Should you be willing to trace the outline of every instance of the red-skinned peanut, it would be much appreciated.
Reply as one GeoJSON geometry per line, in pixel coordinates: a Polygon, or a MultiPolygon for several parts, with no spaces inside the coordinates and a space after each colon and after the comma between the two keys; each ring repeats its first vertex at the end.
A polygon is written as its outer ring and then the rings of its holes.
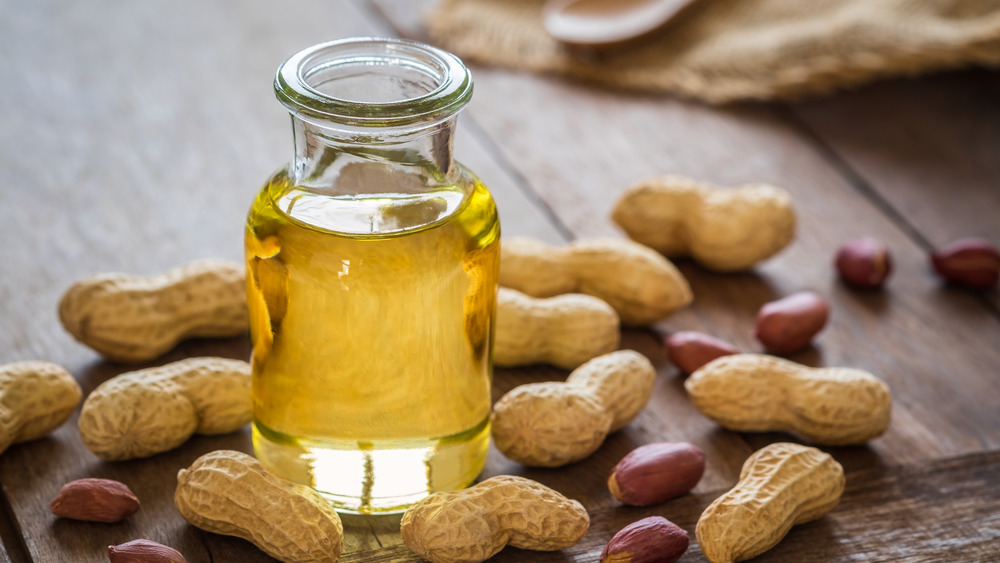
{"type": "Polygon", "coordinates": [[[692,373],[702,366],[719,357],[740,352],[732,344],[707,334],[695,331],[681,331],[671,335],[664,340],[669,359],[685,374],[692,373]]]}
{"type": "Polygon", "coordinates": [[[786,355],[794,353],[807,347],[818,332],[826,325],[829,315],[829,306],[825,299],[810,291],[802,291],[768,303],[761,307],[755,323],[754,335],[769,354],[786,355]]]}
{"type": "Polygon", "coordinates": [[[168,546],[147,539],[138,539],[122,544],[108,547],[108,554],[110,563],[186,563],[186,559],[180,552],[168,546]]]}
{"type": "Polygon", "coordinates": [[[601,563],[674,563],[682,556],[689,546],[689,536],[687,532],[672,522],[661,516],[651,516],[637,521],[623,528],[612,538],[603,551],[600,558],[601,563]]]}
{"type": "Polygon", "coordinates": [[[950,282],[972,289],[983,290],[996,286],[1000,280],[1000,251],[986,239],[978,238],[964,238],[956,241],[931,255],[931,263],[933,268],[941,277],[950,282]]]}
{"type": "Polygon", "coordinates": [[[622,458],[612,471],[608,481],[608,488],[612,495],[624,504],[635,506],[646,506],[661,503],[689,492],[700,481],[705,469],[705,453],[699,448],[687,442],[657,442],[638,447],[622,458]]]}
{"type": "Polygon", "coordinates": [[[139,500],[127,485],[118,481],[99,478],[84,478],[65,483],[50,504],[50,511],[57,516],[65,518],[84,521],[110,523],[119,522],[137,511],[140,506],[139,500]]]}
{"type": "Polygon", "coordinates": [[[839,248],[835,258],[835,266],[841,279],[848,285],[858,288],[876,288],[882,286],[892,271],[892,260],[888,247],[881,241],[872,237],[867,237],[849,241],[839,248]]]}

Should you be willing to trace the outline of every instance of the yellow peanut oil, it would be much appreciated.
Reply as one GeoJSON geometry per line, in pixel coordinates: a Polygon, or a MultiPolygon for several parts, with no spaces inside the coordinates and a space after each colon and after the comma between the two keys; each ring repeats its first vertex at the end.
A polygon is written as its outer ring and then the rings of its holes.
{"type": "Polygon", "coordinates": [[[255,451],[262,464],[282,477],[315,488],[342,511],[363,513],[396,512],[434,491],[459,489],[473,482],[485,464],[489,438],[492,338],[498,275],[499,225],[494,200],[480,182],[422,190],[396,189],[390,175],[381,178],[387,186],[347,197],[295,187],[284,170],[277,172],[259,193],[249,213],[246,234],[246,254],[253,347],[253,436],[255,451]]]}

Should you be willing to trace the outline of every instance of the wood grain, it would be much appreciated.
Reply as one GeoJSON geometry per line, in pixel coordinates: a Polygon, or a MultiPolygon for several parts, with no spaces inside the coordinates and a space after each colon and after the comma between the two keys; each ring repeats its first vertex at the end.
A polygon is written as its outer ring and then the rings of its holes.
{"type": "MultiPolygon", "coordinates": [[[[4,5],[0,31],[0,67],[12,82],[2,93],[0,180],[6,189],[0,212],[0,236],[9,241],[0,291],[8,330],[0,332],[2,362],[41,357],[64,365],[78,378],[87,393],[102,381],[134,367],[108,364],[70,338],[57,323],[55,309],[60,293],[75,279],[101,271],[154,272],[204,256],[241,259],[243,220],[253,195],[273,169],[285,162],[292,151],[287,112],[274,99],[270,84],[279,62],[300,48],[340,35],[369,34],[381,28],[350,2],[295,1],[281,6],[258,0],[234,10],[221,3],[76,4],[50,1],[21,6],[4,5]],[[287,25],[288,13],[313,13],[317,18],[309,28],[287,25]]],[[[32,561],[106,561],[106,546],[142,537],[172,545],[193,561],[241,559],[248,562],[272,560],[245,542],[204,533],[187,525],[172,506],[176,471],[214,448],[251,449],[249,433],[191,440],[183,449],[147,460],[119,464],[100,461],[82,447],[73,418],[48,439],[13,447],[0,458],[0,479],[32,561]],[[142,510],[122,524],[102,525],[59,520],[48,512],[48,503],[63,482],[86,476],[116,478],[130,485],[142,501],[142,510]]],[[[186,342],[156,364],[198,354],[248,358],[246,337],[222,341],[186,342]]],[[[371,547],[368,530],[351,549],[371,547]]]]}
{"type": "MultiPolygon", "coordinates": [[[[763,303],[805,288],[816,291],[832,302],[832,319],[813,349],[792,358],[808,364],[864,368],[886,379],[897,398],[896,417],[909,423],[891,428],[892,438],[875,446],[886,463],[900,463],[947,455],[957,455],[1000,446],[1000,401],[990,367],[1000,365],[1000,329],[995,313],[973,294],[944,288],[927,270],[925,250],[852,186],[779,112],[759,107],[719,110],[670,99],[622,95],[495,69],[477,69],[480,93],[470,112],[484,130],[505,141],[498,146],[506,159],[525,171],[525,178],[577,237],[617,234],[607,214],[623,188],[652,174],[681,173],[725,186],[763,180],[786,188],[792,195],[799,218],[797,240],[787,250],[745,275],[717,275],[686,262],[680,265],[695,289],[695,304],[657,327],[662,331],[703,328],[748,351],[761,349],[749,336],[757,310],[763,303]],[[885,293],[859,293],[838,282],[831,263],[838,245],[863,233],[881,237],[893,248],[896,270],[885,293]],[[521,114],[548,116],[544,124],[520,118],[521,114]],[[941,374],[960,373],[961,385],[941,374]]],[[[694,431],[687,436],[696,441],[710,441],[709,437],[694,431]]]]}
{"type": "Polygon", "coordinates": [[[14,519],[9,507],[6,504],[6,499],[0,499],[4,504],[4,511],[0,515],[0,563],[10,563],[11,558],[8,552],[9,549],[17,553],[22,553],[18,560],[26,560],[27,556],[23,552],[22,539],[19,530],[16,529],[13,524],[14,519]],[[7,548],[9,544],[12,548],[7,548]]]}
{"type": "MultiPolygon", "coordinates": [[[[790,108],[822,150],[829,151],[832,161],[850,171],[846,174],[857,190],[868,191],[889,216],[928,252],[939,249],[957,239],[973,236],[985,238],[1000,246],[1000,219],[995,211],[1000,207],[1000,161],[994,151],[1000,143],[1000,130],[995,124],[1000,118],[996,92],[988,89],[983,81],[985,70],[928,77],[915,89],[912,81],[897,80],[878,84],[831,99],[800,103],[790,108]]],[[[982,294],[991,301],[1000,315],[1000,292],[993,291],[982,294]]]]}
{"type": "MultiPolygon", "coordinates": [[[[622,346],[650,357],[659,375],[647,410],[585,461],[555,471],[523,467],[492,450],[485,475],[526,475],[585,503],[595,524],[581,545],[550,555],[505,549],[495,561],[593,561],[616,529],[646,514],[661,513],[691,531],[701,509],[735,481],[743,461],[756,447],[793,437],[780,433],[738,434],[722,430],[696,411],[684,395],[683,378],[665,357],[660,338],[678,329],[704,330],[731,341],[747,352],[760,349],[750,333],[756,311],[765,301],[809,287],[833,303],[833,319],[811,348],[792,357],[805,364],[862,367],[886,379],[895,396],[890,432],[867,446],[829,449],[849,472],[844,503],[827,518],[797,530],[760,561],[908,560],[1000,561],[996,509],[1000,487],[1000,397],[996,382],[1000,359],[997,293],[975,294],[942,286],[926,267],[926,249],[968,232],[1000,238],[997,155],[1000,151],[997,73],[976,71],[881,84],[836,97],[788,106],[709,107],[664,97],[627,95],[546,77],[475,67],[476,95],[458,127],[457,156],[489,184],[498,203],[505,235],[529,235],[553,243],[598,235],[623,236],[607,217],[612,204],[625,187],[650,175],[679,172],[724,185],[770,181],[791,191],[801,220],[795,245],[750,273],[719,275],[679,260],[696,293],[694,305],[648,330],[625,330],[622,346]],[[671,440],[691,441],[709,453],[707,475],[688,497],[645,510],[620,507],[607,493],[605,479],[616,461],[639,444],[671,440]],[[829,262],[841,241],[871,233],[891,244],[897,269],[884,292],[856,292],[837,282],[829,262]]],[[[315,42],[354,35],[423,36],[422,20],[432,0],[360,0],[227,3],[153,0],[141,3],[0,0],[0,71],[8,80],[0,95],[0,236],[5,252],[0,278],[0,362],[42,358],[68,367],[87,392],[117,373],[195,356],[249,357],[247,338],[188,341],[154,362],[132,367],[106,362],[61,330],[54,309],[63,290],[80,277],[105,270],[148,274],[208,255],[240,260],[244,215],[261,182],[292,152],[286,111],[272,98],[271,81],[278,64],[291,53],[315,42]]],[[[274,561],[245,541],[203,532],[185,523],[171,503],[178,470],[214,448],[252,450],[248,428],[228,436],[196,437],[176,450],[145,460],[105,463],[82,447],[74,418],[48,438],[12,447],[0,457],[0,562],[106,561],[106,546],[142,537],[174,546],[191,561],[274,561]],[[121,524],[99,525],[56,519],[47,506],[62,483],[81,477],[109,477],[125,482],[141,497],[141,510],[121,524]]],[[[345,561],[417,561],[401,542],[397,517],[346,518],[345,561]]],[[[521,383],[565,379],[562,369],[535,366],[495,371],[494,399],[521,383]]],[[[702,561],[695,545],[683,561],[702,561]]]]}
{"type": "MultiPolygon", "coordinates": [[[[834,561],[917,561],[924,563],[963,561],[1000,561],[1000,545],[996,542],[1000,529],[1000,513],[995,508],[1000,498],[995,476],[1000,469],[1000,452],[986,454],[974,454],[912,467],[854,472],[847,475],[847,485],[839,505],[820,520],[794,527],[777,546],[752,561],[761,563],[780,562],[824,563],[834,561]],[[905,522],[920,524],[906,527],[905,522]]],[[[694,529],[700,514],[723,490],[706,493],[686,495],[655,507],[641,508],[618,506],[591,513],[592,523],[588,535],[576,546],[554,553],[533,552],[508,548],[490,560],[494,563],[571,561],[578,562],[596,562],[608,540],[619,530],[634,521],[653,515],[664,516],[688,532],[692,543],[681,562],[707,562],[697,545],[694,529]]],[[[341,562],[414,562],[422,560],[400,547],[345,556],[341,562]]]]}
{"type": "MultiPolygon", "coordinates": [[[[0,210],[0,237],[18,243],[16,253],[8,253],[0,294],[8,330],[0,331],[0,362],[42,358],[65,365],[78,379],[86,392],[121,372],[198,355],[215,355],[244,359],[250,356],[246,338],[190,341],[154,362],[132,367],[108,363],[66,335],[54,313],[61,292],[78,278],[105,270],[149,274],[201,257],[242,258],[242,223],[252,197],[266,177],[290,156],[292,140],[286,111],[274,99],[270,82],[279,63],[295,51],[316,42],[351,35],[386,35],[388,27],[352,2],[297,1],[285,6],[255,1],[234,12],[217,3],[154,3],[131,6],[65,6],[59,2],[43,2],[20,8],[6,7],[0,27],[0,67],[13,81],[0,95],[3,126],[0,130],[0,182],[7,187],[0,210]],[[287,10],[316,15],[310,26],[284,25],[287,10]]],[[[105,546],[143,537],[173,545],[191,560],[271,560],[245,542],[204,533],[188,526],[172,506],[176,472],[207,450],[226,448],[252,451],[248,432],[216,438],[196,438],[175,452],[124,464],[101,462],[80,444],[75,416],[48,439],[11,448],[0,460],[0,477],[12,508],[11,534],[24,534],[25,550],[13,551],[18,559],[41,561],[106,561],[105,546]],[[128,483],[143,501],[142,509],[125,523],[108,526],[58,520],[47,511],[48,503],[63,483],[85,476],[113,477],[128,483]]],[[[560,242],[565,238],[511,175],[495,162],[483,141],[460,123],[457,156],[488,182],[497,200],[505,231],[560,242]]],[[[394,531],[364,523],[349,528],[346,550],[356,550],[399,541],[394,531]]]]}

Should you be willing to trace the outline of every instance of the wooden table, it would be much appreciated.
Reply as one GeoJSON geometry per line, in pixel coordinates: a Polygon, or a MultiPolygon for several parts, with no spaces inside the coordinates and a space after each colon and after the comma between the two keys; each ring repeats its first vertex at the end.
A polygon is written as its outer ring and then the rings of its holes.
{"type": "MultiPolygon", "coordinates": [[[[804,364],[860,367],[883,377],[895,395],[890,431],[865,447],[826,448],[847,470],[847,489],[840,506],[822,520],[798,527],[759,561],[1000,561],[1000,292],[969,292],[944,285],[928,269],[927,252],[968,234],[1000,241],[1000,74],[977,70],[881,83],[836,96],[802,103],[710,107],[665,96],[628,94],[536,75],[475,66],[476,97],[461,119],[458,157],[483,177],[498,199],[505,235],[530,235],[552,243],[600,235],[622,236],[609,219],[610,207],[625,187],[648,176],[675,172],[723,185],[763,180],[791,191],[800,220],[796,243],[752,272],[719,276],[684,260],[678,264],[695,289],[695,304],[648,330],[627,330],[622,345],[646,354],[659,369],[654,396],[644,412],[585,462],[554,470],[528,469],[493,451],[484,476],[509,473],[535,479],[585,503],[593,520],[590,532],[577,546],[547,555],[506,548],[495,561],[597,561],[604,544],[619,528],[646,515],[664,515],[692,533],[700,510],[735,482],[744,458],[766,443],[794,439],[781,433],[747,435],[724,431],[697,412],[685,396],[682,377],[666,359],[660,338],[675,330],[706,330],[748,351],[760,350],[750,331],[761,304],[804,288],[819,292],[832,302],[832,320],[813,347],[792,357],[804,364]],[[645,509],[620,506],[605,490],[609,469],[631,448],[654,441],[689,441],[707,451],[707,473],[691,495],[645,509]],[[882,292],[854,292],[838,282],[830,262],[840,243],[866,234],[882,238],[892,249],[896,271],[882,292]]],[[[271,94],[272,73],[286,56],[315,42],[354,35],[423,36],[421,18],[429,3],[407,0],[266,2],[1,0],[0,10],[0,238],[4,257],[0,282],[0,362],[42,358],[68,367],[86,392],[111,377],[136,367],[106,362],[63,332],[54,312],[61,293],[76,279],[98,272],[154,273],[202,257],[242,258],[242,222],[251,198],[268,174],[291,156],[288,116],[271,94]]],[[[0,457],[0,562],[106,561],[106,546],[142,537],[172,545],[193,561],[272,561],[248,542],[200,531],[184,522],[172,504],[176,471],[218,447],[251,451],[248,430],[221,437],[196,437],[176,450],[144,460],[112,463],[99,460],[80,443],[75,416],[50,437],[12,447],[0,457]],[[123,480],[141,497],[142,510],[120,524],[91,524],[55,518],[47,507],[62,483],[86,476],[123,480]]],[[[417,561],[400,540],[393,518],[348,519],[344,561],[417,561]]],[[[201,355],[248,358],[247,338],[188,341],[150,365],[201,355]]],[[[565,378],[566,373],[548,366],[495,371],[495,397],[524,382],[565,378]]],[[[682,561],[704,561],[695,541],[682,561]]]]}

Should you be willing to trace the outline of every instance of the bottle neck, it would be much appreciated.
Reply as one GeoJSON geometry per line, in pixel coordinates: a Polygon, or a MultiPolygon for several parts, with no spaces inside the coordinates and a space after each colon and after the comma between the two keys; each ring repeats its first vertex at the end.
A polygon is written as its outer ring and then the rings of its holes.
{"type": "Polygon", "coordinates": [[[295,151],[290,172],[294,184],[303,188],[330,193],[357,193],[360,185],[378,186],[389,180],[395,185],[392,191],[421,191],[452,182],[454,177],[453,141],[457,114],[431,124],[424,124],[417,128],[350,127],[304,119],[294,114],[292,118],[295,151]]]}

